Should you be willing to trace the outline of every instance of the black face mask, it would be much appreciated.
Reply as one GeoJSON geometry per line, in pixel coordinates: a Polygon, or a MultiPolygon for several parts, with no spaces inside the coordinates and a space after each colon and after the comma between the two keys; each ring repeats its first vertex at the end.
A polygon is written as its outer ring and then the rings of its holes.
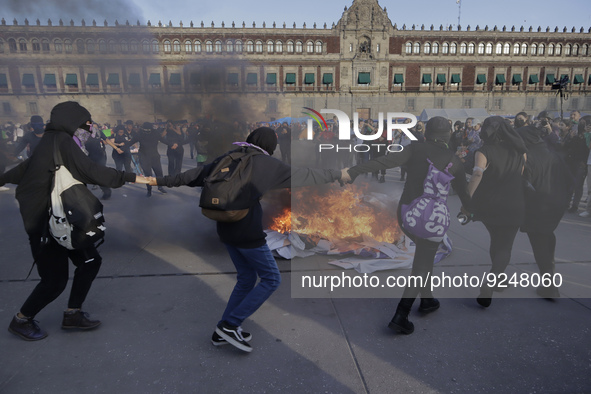
{"type": "Polygon", "coordinates": [[[79,128],[87,131],[90,132],[91,128],[91,125],[90,125],[85,122],[83,124],[79,126],[79,128]]]}

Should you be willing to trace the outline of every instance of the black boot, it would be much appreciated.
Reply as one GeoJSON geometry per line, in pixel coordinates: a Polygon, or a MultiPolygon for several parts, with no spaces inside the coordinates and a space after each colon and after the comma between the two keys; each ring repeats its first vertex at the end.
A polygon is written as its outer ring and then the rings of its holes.
{"type": "Polygon", "coordinates": [[[395,314],[388,326],[391,329],[408,335],[414,332],[414,324],[408,320],[408,315],[409,315],[413,300],[408,301],[409,299],[402,298],[398,306],[395,314]]]}
{"type": "Polygon", "coordinates": [[[43,339],[48,336],[47,332],[39,327],[36,320],[33,320],[33,318],[20,318],[15,315],[12,320],[9,326],[8,331],[20,337],[25,340],[30,341],[34,341],[43,339]]]}
{"type": "Polygon", "coordinates": [[[421,298],[419,309],[420,312],[425,313],[429,313],[439,309],[440,305],[440,303],[436,298],[430,297],[432,298],[421,298]]]}
{"type": "Polygon", "coordinates": [[[491,304],[492,300],[493,288],[492,288],[485,284],[481,287],[479,296],[477,298],[477,303],[483,307],[488,308],[491,304]]]}
{"type": "Polygon", "coordinates": [[[166,194],[168,192],[161,186],[159,186],[158,189],[162,194],[166,194]]]}
{"type": "Polygon", "coordinates": [[[62,324],[62,329],[73,329],[90,330],[97,327],[102,323],[98,320],[91,320],[89,314],[80,310],[73,310],[64,312],[62,324]]]}
{"type": "Polygon", "coordinates": [[[151,197],[152,193],[152,186],[148,185],[147,186],[147,197],[151,197]]]}

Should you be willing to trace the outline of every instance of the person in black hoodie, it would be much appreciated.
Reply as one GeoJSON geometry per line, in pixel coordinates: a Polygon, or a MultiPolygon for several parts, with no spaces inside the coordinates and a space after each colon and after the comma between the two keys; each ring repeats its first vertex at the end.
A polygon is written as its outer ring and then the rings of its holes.
{"type": "MultiPolygon", "coordinates": [[[[544,298],[555,298],[560,297],[559,290],[553,284],[553,276],[555,272],[555,263],[554,259],[556,242],[556,237],[554,233],[568,206],[570,194],[574,180],[567,165],[557,152],[549,148],[548,144],[542,138],[543,129],[530,125],[516,130],[523,140],[528,151],[523,177],[528,182],[524,188],[525,196],[525,219],[520,231],[527,233],[541,277],[550,279],[552,283],[548,286],[540,285],[537,289],[537,293],[544,298]]],[[[545,279],[543,283],[549,283],[545,279]]]]}
{"type": "Polygon", "coordinates": [[[100,325],[100,321],[90,319],[88,314],[80,309],[99,270],[101,263],[101,257],[95,247],[79,250],[69,250],[61,246],[51,237],[46,237],[49,218],[48,208],[52,184],[54,164],[54,142],[55,140],[66,167],[75,179],[85,183],[117,188],[128,182],[147,182],[146,178],[138,177],[133,173],[122,172],[96,164],[86,156],[73,139],[74,133],[79,127],[89,131],[91,124],[91,114],[76,102],[64,102],[55,106],[51,113],[51,118],[44,135],[30,158],[7,172],[0,176],[0,185],[7,183],[17,184],[15,196],[18,201],[25,228],[28,235],[32,254],[41,280],[9,324],[9,331],[26,340],[40,340],[48,335],[46,331],[40,328],[34,318],[42,309],[58,297],[64,290],[68,281],[68,258],[76,266],[67,309],[64,313],[62,329],[92,329],[100,325]],[[49,240],[44,244],[43,239],[49,240]]]}
{"type": "MultiPolygon", "coordinates": [[[[163,136],[161,131],[155,130],[153,124],[148,122],[142,124],[139,130],[128,144],[130,146],[138,142],[139,142],[139,148],[138,152],[140,165],[144,175],[150,177],[153,173],[158,177],[163,176],[160,153],[158,151],[158,143],[160,142],[166,145],[167,141],[163,136]]],[[[152,196],[152,186],[147,185],[147,197],[152,196]]],[[[158,187],[158,190],[165,195],[166,192],[163,187],[158,187]]]]}
{"type": "Polygon", "coordinates": [[[452,133],[451,125],[448,120],[442,117],[434,117],[427,122],[424,143],[412,143],[408,145],[400,152],[379,157],[368,162],[359,164],[347,170],[350,180],[343,176],[342,181],[348,181],[352,182],[361,174],[406,165],[408,174],[398,206],[398,219],[400,227],[411,240],[415,241],[416,247],[412,268],[412,276],[422,276],[422,287],[412,286],[407,286],[399,303],[396,312],[389,325],[391,329],[410,335],[414,330],[414,324],[408,320],[409,313],[417,296],[421,297],[419,311],[427,313],[437,310],[440,305],[439,301],[433,297],[427,279],[432,273],[435,257],[439,243],[413,236],[402,225],[401,205],[409,204],[424,193],[424,182],[429,170],[429,158],[440,172],[451,162],[453,166],[448,170],[454,177],[452,184],[464,205],[469,205],[464,167],[460,160],[447,146],[452,133]]]}
{"type": "Polygon", "coordinates": [[[40,141],[43,135],[45,127],[42,117],[38,115],[35,115],[30,118],[29,128],[30,132],[25,135],[18,144],[14,151],[14,156],[16,156],[26,148],[27,148],[27,157],[31,157],[30,156],[40,141]]]}
{"type": "MultiPolygon", "coordinates": [[[[287,188],[296,185],[301,186],[328,183],[340,179],[342,172],[335,170],[294,169],[285,163],[275,158],[271,157],[277,146],[277,137],[273,129],[266,127],[255,129],[246,139],[246,149],[255,149],[265,153],[252,156],[252,175],[250,185],[251,204],[247,216],[236,222],[229,223],[217,222],[217,230],[220,240],[224,243],[237,270],[237,281],[222,317],[212,337],[212,344],[217,345],[229,343],[246,352],[253,351],[248,342],[252,336],[248,333],[241,330],[242,322],[256,311],[278,287],[281,281],[281,276],[272,254],[266,243],[262,222],[262,208],[259,199],[270,189],[287,188]],[[257,276],[260,281],[257,285],[257,276]]],[[[219,158],[207,165],[200,166],[177,175],[161,177],[151,180],[150,185],[174,187],[185,185],[193,187],[203,186],[204,180],[216,165],[219,158]]]]}

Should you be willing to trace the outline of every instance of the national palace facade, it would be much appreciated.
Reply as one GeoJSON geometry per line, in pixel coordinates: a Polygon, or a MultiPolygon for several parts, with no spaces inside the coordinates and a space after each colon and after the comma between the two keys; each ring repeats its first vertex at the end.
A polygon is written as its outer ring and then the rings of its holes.
{"type": "Polygon", "coordinates": [[[566,75],[570,79],[567,88],[569,98],[564,105],[565,110],[591,111],[591,29],[489,26],[400,26],[391,22],[386,10],[375,0],[355,0],[336,24],[298,27],[272,23],[259,26],[233,22],[217,26],[202,23],[176,26],[166,24],[114,23],[90,21],[0,21],[0,122],[17,119],[24,123],[33,113],[47,117],[55,103],[68,100],[78,101],[89,109],[97,121],[114,123],[126,120],[195,119],[211,113],[230,117],[239,114],[251,121],[299,115],[301,107],[342,109],[350,114],[355,111],[362,117],[376,116],[378,112],[407,112],[417,114],[427,108],[484,108],[491,114],[514,114],[520,111],[536,114],[543,109],[560,110],[560,102],[552,88],[552,83],[566,75]]]}

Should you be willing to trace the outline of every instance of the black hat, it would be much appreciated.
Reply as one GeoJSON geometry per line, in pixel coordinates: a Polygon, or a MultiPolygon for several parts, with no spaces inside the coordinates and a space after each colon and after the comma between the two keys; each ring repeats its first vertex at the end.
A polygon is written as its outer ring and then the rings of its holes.
{"type": "Polygon", "coordinates": [[[44,124],[43,119],[41,116],[37,115],[32,115],[30,119],[30,123],[35,124],[44,124]]]}
{"type": "Polygon", "coordinates": [[[153,124],[149,122],[144,122],[141,127],[144,130],[152,130],[153,128],[153,124]]]}
{"type": "Polygon", "coordinates": [[[248,136],[246,142],[256,145],[264,150],[272,156],[277,146],[277,136],[274,130],[268,127],[261,127],[251,132],[248,136]]]}
{"type": "Polygon", "coordinates": [[[426,126],[425,135],[425,139],[430,141],[443,142],[447,143],[449,141],[451,133],[451,125],[448,119],[440,116],[437,116],[432,118],[427,122],[426,126]]]}

